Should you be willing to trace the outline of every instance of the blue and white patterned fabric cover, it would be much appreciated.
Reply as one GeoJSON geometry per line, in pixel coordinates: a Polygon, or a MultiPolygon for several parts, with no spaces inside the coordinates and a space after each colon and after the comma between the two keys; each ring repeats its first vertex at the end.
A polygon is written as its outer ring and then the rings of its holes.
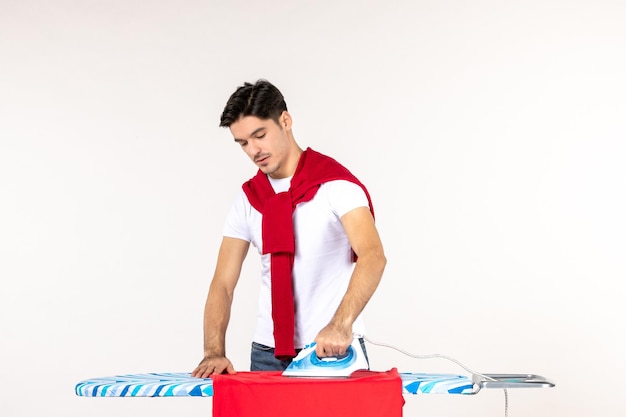
{"type": "Polygon", "coordinates": [[[147,374],[136,374],[89,379],[79,382],[76,386],[75,391],[78,396],[95,397],[162,397],[185,396],[203,396],[208,397],[213,395],[213,383],[211,379],[200,379],[193,377],[188,373],[151,373],[147,374]]]}
{"type": "Polygon", "coordinates": [[[479,388],[475,388],[471,379],[465,376],[450,374],[405,373],[400,373],[402,381],[403,394],[475,394],[479,388]]]}
{"type": "MultiPolygon", "coordinates": [[[[76,395],[88,397],[162,397],[185,396],[208,397],[213,395],[213,385],[211,379],[200,379],[192,377],[189,373],[151,373],[147,374],[136,374],[89,379],[79,382],[75,387],[76,395]]],[[[468,377],[450,374],[400,373],[402,380],[402,394],[475,394],[474,386],[468,377]]]]}

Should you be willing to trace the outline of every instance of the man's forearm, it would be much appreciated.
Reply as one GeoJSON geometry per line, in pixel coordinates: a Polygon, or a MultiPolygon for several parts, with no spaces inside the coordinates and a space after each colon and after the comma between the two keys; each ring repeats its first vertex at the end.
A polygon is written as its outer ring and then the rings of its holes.
{"type": "Polygon", "coordinates": [[[386,259],[383,252],[359,256],[356,264],[347,290],[330,324],[342,328],[350,328],[371,298],[379,284],[386,264],[386,259]]]}
{"type": "Polygon", "coordinates": [[[217,356],[225,356],[225,336],[227,327],[229,322],[232,302],[232,294],[228,294],[226,290],[212,286],[205,306],[204,321],[204,357],[217,356]]]}

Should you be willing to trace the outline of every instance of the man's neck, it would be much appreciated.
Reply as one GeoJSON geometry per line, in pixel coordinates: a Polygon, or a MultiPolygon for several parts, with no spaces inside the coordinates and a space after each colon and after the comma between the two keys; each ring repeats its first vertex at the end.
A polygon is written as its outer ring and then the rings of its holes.
{"type": "Polygon", "coordinates": [[[268,176],[274,179],[280,179],[289,177],[293,176],[296,170],[301,156],[304,151],[297,145],[295,145],[293,150],[290,153],[284,164],[284,169],[280,169],[278,173],[268,174],[268,176]]]}

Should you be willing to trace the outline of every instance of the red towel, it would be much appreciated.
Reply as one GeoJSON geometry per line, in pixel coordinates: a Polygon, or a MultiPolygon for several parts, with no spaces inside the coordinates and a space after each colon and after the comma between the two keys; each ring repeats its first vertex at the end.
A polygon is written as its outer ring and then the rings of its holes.
{"type": "Polygon", "coordinates": [[[295,357],[294,338],[294,309],[292,275],[291,275],[295,251],[295,241],[293,227],[293,213],[297,204],[311,200],[315,195],[321,184],[335,180],[347,180],[360,186],[366,194],[372,215],[374,211],[368,191],[362,183],[344,167],[333,159],[308,148],[302,153],[288,191],[275,194],[266,174],[259,170],[255,177],[243,184],[243,189],[253,207],[263,215],[262,224],[263,254],[271,254],[272,303],[272,315],[274,324],[275,356],[282,359],[295,357]]]}
{"type": "Polygon", "coordinates": [[[269,371],[251,372],[239,372],[233,375],[226,374],[212,375],[214,392],[213,399],[213,417],[317,417],[321,416],[340,417],[401,417],[404,400],[402,393],[402,383],[397,368],[385,372],[356,371],[348,378],[327,379],[283,377],[280,372],[269,371]]]}

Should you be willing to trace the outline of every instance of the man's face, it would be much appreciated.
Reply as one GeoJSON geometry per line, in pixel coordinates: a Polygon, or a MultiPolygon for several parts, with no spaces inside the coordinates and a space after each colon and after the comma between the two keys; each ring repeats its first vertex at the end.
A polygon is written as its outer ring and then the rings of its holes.
{"type": "Polygon", "coordinates": [[[261,119],[255,116],[246,116],[239,119],[235,122],[231,124],[230,129],[236,143],[237,142],[248,156],[263,173],[267,174],[273,178],[283,178],[292,175],[292,173],[284,172],[286,159],[288,157],[290,148],[290,140],[288,134],[291,128],[290,119],[287,112],[283,112],[279,119],[278,125],[273,119],[261,119]]]}

